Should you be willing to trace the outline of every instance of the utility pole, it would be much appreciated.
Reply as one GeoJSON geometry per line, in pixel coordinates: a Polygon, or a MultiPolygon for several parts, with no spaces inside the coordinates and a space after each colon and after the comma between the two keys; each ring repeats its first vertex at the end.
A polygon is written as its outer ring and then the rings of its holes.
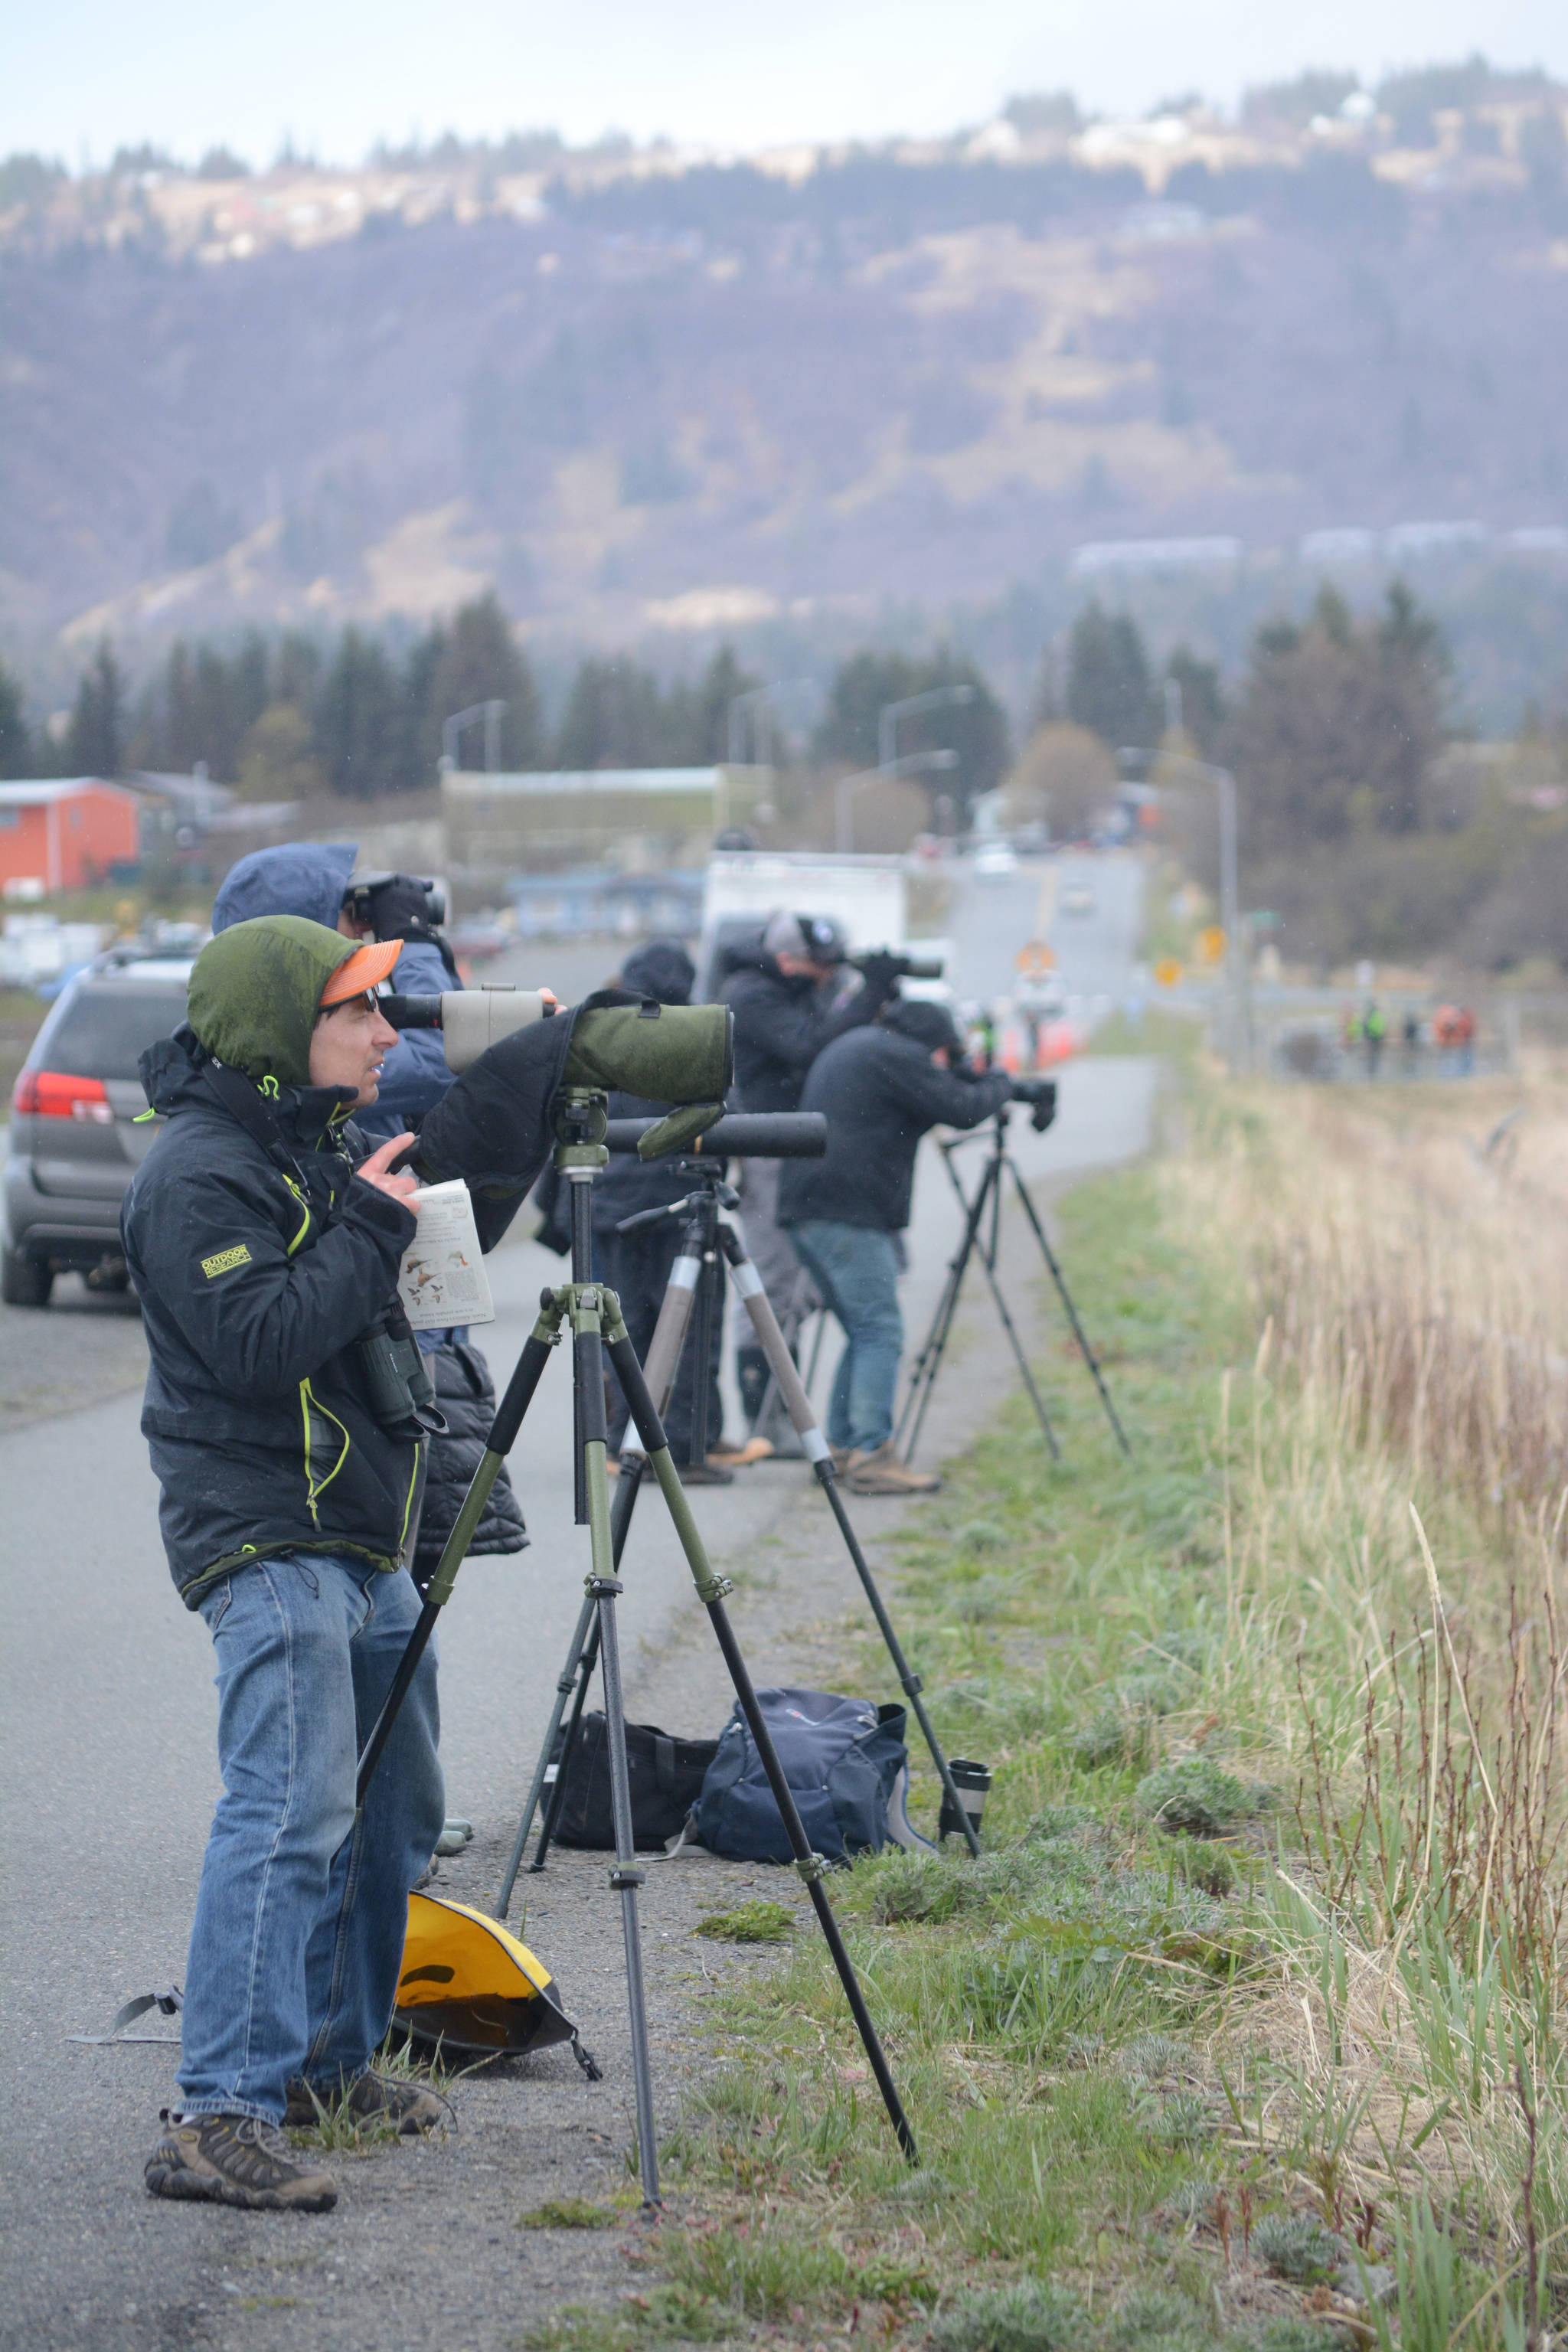
{"type": "Polygon", "coordinates": [[[1219,822],[1220,915],[1225,944],[1222,970],[1222,1046],[1228,1072],[1236,1076],[1243,1058],[1239,1003],[1244,971],[1245,950],[1240,936],[1238,878],[1237,811],[1235,776],[1230,771],[1176,751],[1151,752],[1140,747],[1122,747],[1117,757],[1124,773],[1157,764],[1163,768],[1177,768],[1214,786],[1217,795],[1219,822]]]}

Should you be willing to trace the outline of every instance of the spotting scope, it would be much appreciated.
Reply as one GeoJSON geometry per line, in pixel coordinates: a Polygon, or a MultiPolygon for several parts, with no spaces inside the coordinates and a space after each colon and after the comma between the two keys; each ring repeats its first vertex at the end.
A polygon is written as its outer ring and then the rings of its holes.
{"type": "Polygon", "coordinates": [[[382,993],[376,998],[377,1010],[396,1030],[432,1029],[440,1031],[447,1066],[458,1074],[468,1069],[488,1047],[517,1030],[554,1014],[560,1008],[551,995],[502,983],[431,994],[382,993]]]}

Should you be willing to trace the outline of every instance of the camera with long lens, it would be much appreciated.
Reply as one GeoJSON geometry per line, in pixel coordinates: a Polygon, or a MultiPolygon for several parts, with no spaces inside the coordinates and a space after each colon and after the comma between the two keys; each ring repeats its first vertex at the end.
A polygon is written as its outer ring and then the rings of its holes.
{"type": "Polygon", "coordinates": [[[442,927],[447,915],[444,891],[431,879],[392,871],[353,873],[344,892],[342,908],[358,927],[370,929],[377,939],[398,936],[410,922],[434,930],[442,927]]]}
{"type": "Polygon", "coordinates": [[[1055,1080],[1041,1078],[1018,1078],[1013,1082],[1012,1100],[1031,1106],[1031,1125],[1035,1132],[1043,1133],[1052,1123],[1056,1114],[1058,1089],[1055,1080]]]}
{"type": "Polygon", "coordinates": [[[890,966],[892,977],[899,980],[910,979],[925,982],[942,980],[945,964],[941,957],[923,956],[900,950],[879,950],[862,951],[845,959],[851,967],[864,974],[869,966],[887,971],[890,966]]]}

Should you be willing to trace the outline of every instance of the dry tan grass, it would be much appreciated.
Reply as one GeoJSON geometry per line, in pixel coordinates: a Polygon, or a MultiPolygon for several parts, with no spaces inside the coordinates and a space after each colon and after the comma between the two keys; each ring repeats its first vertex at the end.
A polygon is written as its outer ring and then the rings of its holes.
{"type": "Polygon", "coordinates": [[[1568,1611],[1568,1086],[1544,1069],[1514,1087],[1355,1095],[1277,1090],[1226,1097],[1163,1177],[1173,1223],[1218,1266],[1241,1257],[1258,1335],[1255,1361],[1225,1377],[1213,1439],[1225,1486],[1225,1630],[1208,1694],[1246,1741],[1249,1760],[1299,1802],[1310,1857],[1278,1875],[1268,1993],[1239,1993],[1215,2034],[1213,2058],[1235,2094],[1234,2139],[1284,2158],[1340,2222],[1360,2203],[1466,2189],[1476,2218],[1517,2243],[1531,2116],[1541,2126],[1534,2204],[1568,2224],[1564,1829],[1568,1809],[1555,1765],[1568,1729],[1560,1625],[1568,1611]]]}

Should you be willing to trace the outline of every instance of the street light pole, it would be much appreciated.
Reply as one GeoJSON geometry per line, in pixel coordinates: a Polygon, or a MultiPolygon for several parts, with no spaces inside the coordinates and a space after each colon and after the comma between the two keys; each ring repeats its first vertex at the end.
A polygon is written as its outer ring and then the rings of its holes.
{"type": "Polygon", "coordinates": [[[898,720],[904,716],[942,707],[967,705],[974,699],[976,689],[973,684],[963,683],[940,687],[893,702],[881,708],[879,716],[878,744],[878,766],[885,772],[897,767],[896,738],[898,720]]]}
{"type": "Polygon", "coordinates": [[[781,696],[798,693],[816,687],[815,679],[804,677],[773,681],[732,698],[728,708],[727,741],[728,764],[745,765],[746,738],[750,731],[753,754],[759,748],[754,712],[781,696]]]}
{"type": "Polygon", "coordinates": [[[846,855],[853,853],[853,799],[856,792],[867,783],[895,776],[951,770],[957,765],[957,754],[950,749],[911,753],[869,770],[855,772],[839,779],[836,788],[836,847],[838,854],[846,855]]]}
{"type": "Polygon", "coordinates": [[[484,725],[484,755],[487,772],[498,772],[500,768],[500,722],[507,707],[503,699],[491,699],[469,707],[447,718],[442,724],[443,763],[449,770],[458,767],[461,736],[466,727],[482,720],[484,725]]]}

